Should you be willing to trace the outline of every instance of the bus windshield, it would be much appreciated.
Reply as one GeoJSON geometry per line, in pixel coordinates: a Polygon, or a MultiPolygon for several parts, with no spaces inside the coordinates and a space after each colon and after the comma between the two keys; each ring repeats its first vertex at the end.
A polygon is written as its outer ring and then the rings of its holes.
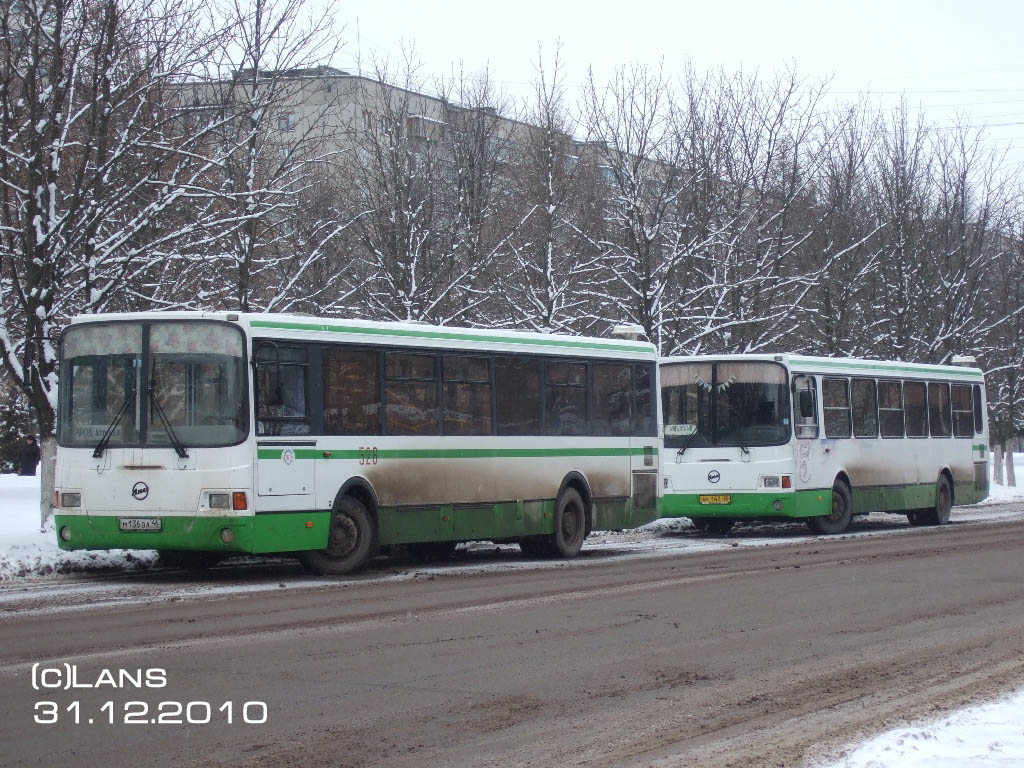
{"type": "Polygon", "coordinates": [[[248,425],[243,335],[238,328],[221,323],[195,321],[187,322],[117,322],[70,326],[64,333],[60,388],[60,444],[67,446],[95,448],[109,431],[107,446],[167,447],[179,443],[186,447],[207,447],[237,444],[246,438],[248,425]]]}
{"type": "Polygon", "coordinates": [[[782,365],[771,362],[750,361],[667,363],[661,367],[661,386],[663,409],[665,447],[681,449],[720,446],[748,448],[754,446],[781,445],[789,440],[790,422],[786,371],[782,365]]]}

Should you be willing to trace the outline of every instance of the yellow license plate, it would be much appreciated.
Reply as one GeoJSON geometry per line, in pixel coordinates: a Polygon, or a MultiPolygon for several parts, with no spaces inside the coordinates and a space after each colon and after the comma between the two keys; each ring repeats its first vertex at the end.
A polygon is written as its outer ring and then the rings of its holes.
{"type": "Polygon", "coordinates": [[[703,505],[712,505],[731,504],[731,495],[699,495],[699,503],[703,505]]]}

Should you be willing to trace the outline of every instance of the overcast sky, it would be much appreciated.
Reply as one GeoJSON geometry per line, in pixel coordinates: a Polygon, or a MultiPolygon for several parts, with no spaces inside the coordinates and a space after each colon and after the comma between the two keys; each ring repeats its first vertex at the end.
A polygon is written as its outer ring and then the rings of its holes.
{"type": "Polygon", "coordinates": [[[347,0],[330,4],[339,26],[345,25],[343,51],[336,64],[354,70],[360,53],[365,71],[374,56],[398,60],[403,46],[413,46],[424,77],[444,76],[461,63],[470,71],[489,66],[494,78],[514,93],[523,93],[534,72],[538,43],[550,52],[560,40],[570,84],[583,83],[589,65],[602,80],[621,63],[663,61],[668,70],[679,70],[689,59],[698,70],[721,67],[770,73],[789,65],[811,78],[832,77],[831,92],[851,98],[864,91],[890,101],[905,93],[910,105],[923,107],[929,119],[942,125],[959,113],[970,115],[971,124],[988,123],[992,141],[1017,146],[1013,156],[1024,163],[1024,2],[1018,0],[758,0],[689,1],[521,0],[497,4],[470,0],[347,0]]]}

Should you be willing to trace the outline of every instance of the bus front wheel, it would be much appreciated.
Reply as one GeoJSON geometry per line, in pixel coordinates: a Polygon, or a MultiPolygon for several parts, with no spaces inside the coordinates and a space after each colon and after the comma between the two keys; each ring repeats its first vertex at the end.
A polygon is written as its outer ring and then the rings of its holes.
{"type": "Polygon", "coordinates": [[[332,513],[328,544],[326,548],[319,550],[312,550],[299,553],[299,557],[305,567],[314,573],[324,575],[342,575],[358,570],[366,563],[373,551],[375,542],[375,527],[370,513],[361,502],[350,496],[344,496],[337,503],[332,513]]]}
{"type": "Polygon", "coordinates": [[[824,535],[834,535],[844,532],[848,527],[852,519],[852,496],[849,487],[841,480],[837,480],[834,484],[832,491],[832,511],[830,515],[807,518],[808,525],[814,532],[824,535]]]}

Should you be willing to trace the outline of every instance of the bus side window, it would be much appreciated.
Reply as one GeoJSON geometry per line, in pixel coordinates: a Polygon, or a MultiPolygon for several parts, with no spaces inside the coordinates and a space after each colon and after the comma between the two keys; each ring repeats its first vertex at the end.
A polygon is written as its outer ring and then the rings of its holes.
{"type": "Polygon", "coordinates": [[[810,376],[799,375],[793,377],[792,388],[794,395],[794,403],[796,431],[796,438],[816,438],[818,434],[818,425],[816,399],[816,383],[814,377],[810,376]]]}
{"type": "Polygon", "coordinates": [[[974,405],[974,430],[976,434],[981,434],[984,429],[984,412],[982,398],[982,391],[979,385],[973,385],[974,405]]]}
{"type": "Polygon", "coordinates": [[[539,358],[504,356],[494,357],[495,394],[497,421],[497,435],[542,435],[541,362],[539,358]]]}
{"type": "Polygon", "coordinates": [[[899,381],[883,381],[878,381],[878,400],[880,429],[882,438],[902,438],[904,434],[903,403],[902,402],[901,385],[899,381]]]}
{"type": "Polygon", "coordinates": [[[926,394],[926,387],[924,382],[912,381],[904,381],[904,416],[906,433],[907,437],[928,437],[928,432],[926,394]]]}
{"type": "Polygon", "coordinates": [[[851,421],[848,382],[845,378],[826,378],[822,381],[825,433],[827,438],[849,438],[851,434],[851,421]]]}
{"type": "Polygon", "coordinates": [[[974,417],[972,401],[971,386],[964,384],[953,384],[952,389],[952,419],[953,433],[955,437],[973,437],[974,417]]]}
{"type": "Polygon", "coordinates": [[[876,390],[876,382],[872,379],[856,379],[851,380],[851,398],[852,402],[854,435],[858,438],[878,438],[878,416],[876,390]]]}
{"type": "Polygon", "coordinates": [[[928,399],[930,432],[932,437],[949,437],[951,433],[951,408],[949,383],[928,383],[928,399]]]}
{"type": "Polygon", "coordinates": [[[437,361],[433,354],[394,352],[385,352],[385,410],[387,435],[440,435],[438,400],[437,361]]]}

